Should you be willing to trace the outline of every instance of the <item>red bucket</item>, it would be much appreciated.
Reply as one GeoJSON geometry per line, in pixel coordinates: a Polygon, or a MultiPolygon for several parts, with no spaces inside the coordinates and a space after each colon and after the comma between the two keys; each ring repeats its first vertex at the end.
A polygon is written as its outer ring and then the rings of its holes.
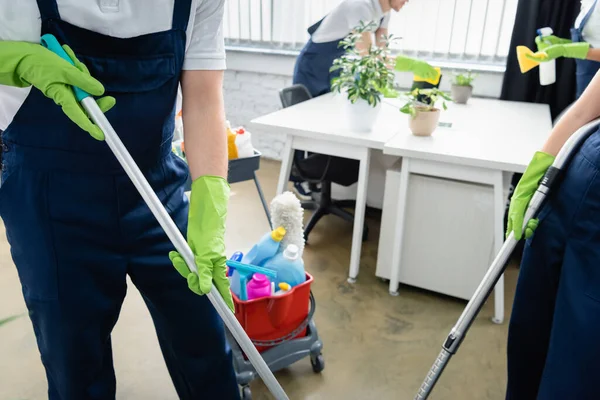
{"type": "Polygon", "coordinates": [[[294,287],[288,292],[282,295],[265,297],[247,301],[240,300],[236,295],[232,293],[235,306],[235,314],[238,320],[259,352],[266,351],[280,342],[306,336],[306,326],[309,310],[311,286],[314,278],[306,272],[306,281],[294,287]],[[293,332],[302,326],[304,327],[296,333],[293,332]]]}

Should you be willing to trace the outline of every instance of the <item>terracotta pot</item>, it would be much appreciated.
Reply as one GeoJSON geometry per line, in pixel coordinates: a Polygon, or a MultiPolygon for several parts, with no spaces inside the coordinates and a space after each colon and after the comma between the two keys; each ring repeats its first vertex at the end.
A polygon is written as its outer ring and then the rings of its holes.
{"type": "Polygon", "coordinates": [[[460,104],[466,104],[469,99],[472,95],[473,86],[465,86],[451,85],[451,94],[454,102],[460,104]]]}
{"type": "Polygon", "coordinates": [[[413,134],[417,136],[430,136],[435,130],[437,128],[440,116],[440,110],[438,109],[428,110],[423,107],[416,107],[417,112],[415,117],[409,117],[409,127],[413,134]]]}
{"type": "Polygon", "coordinates": [[[346,117],[349,128],[354,131],[363,132],[370,132],[374,124],[381,109],[381,101],[374,107],[368,104],[368,102],[362,99],[358,99],[355,103],[352,103],[346,99],[345,106],[346,117]]]}

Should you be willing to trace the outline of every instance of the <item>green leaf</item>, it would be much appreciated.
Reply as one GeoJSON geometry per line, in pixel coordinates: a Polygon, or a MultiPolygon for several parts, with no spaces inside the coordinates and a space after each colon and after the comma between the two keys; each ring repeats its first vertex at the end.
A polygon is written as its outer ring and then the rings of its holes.
{"type": "Polygon", "coordinates": [[[400,112],[407,114],[411,114],[412,115],[414,108],[413,104],[409,102],[410,103],[406,103],[403,107],[400,108],[400,112]]]}

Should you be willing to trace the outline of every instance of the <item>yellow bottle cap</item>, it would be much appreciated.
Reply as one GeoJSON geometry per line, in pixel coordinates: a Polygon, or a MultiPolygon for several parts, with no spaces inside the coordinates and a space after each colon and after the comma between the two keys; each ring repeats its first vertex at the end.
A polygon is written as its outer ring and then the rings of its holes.
{"type": "Polygon", "coordinates": [[[272,231],[271,236],[274,241],[279,242],[282,240],[286,233],[286,232],[285,228],[281,226],[272,231]]]}
{"type": "Polygon", "coordinates": [[[279,289],[283,291],[289,291],[291,288],[292,287],[288,284],[284,282],[282,282],[278,284],[279,289]]]}

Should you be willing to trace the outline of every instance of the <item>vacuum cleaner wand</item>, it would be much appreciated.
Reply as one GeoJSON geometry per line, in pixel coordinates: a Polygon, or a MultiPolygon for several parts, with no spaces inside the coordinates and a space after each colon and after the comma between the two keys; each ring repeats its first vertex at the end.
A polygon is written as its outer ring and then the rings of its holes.
{"type": "MultiPolygon", "coordinates": [[[[466,334],[500,277],[504,272],[509,258],[517,243],[512,232],[511,232],[461,315],[447,337],[439,354],[416,395],[414,400],[424,400],[428,398],[452,356],[456,353],[466,334]]],[[[567,141],[542,179],[537,190],[531,200],[525,213],[523,230],[526,228],[527,222],[535,216],[549,193],[557,177],[567,164],[572,156],[589,135],[596,131],[600,125],[600,119],[597,119],[578,129],[567,141]]]]}

